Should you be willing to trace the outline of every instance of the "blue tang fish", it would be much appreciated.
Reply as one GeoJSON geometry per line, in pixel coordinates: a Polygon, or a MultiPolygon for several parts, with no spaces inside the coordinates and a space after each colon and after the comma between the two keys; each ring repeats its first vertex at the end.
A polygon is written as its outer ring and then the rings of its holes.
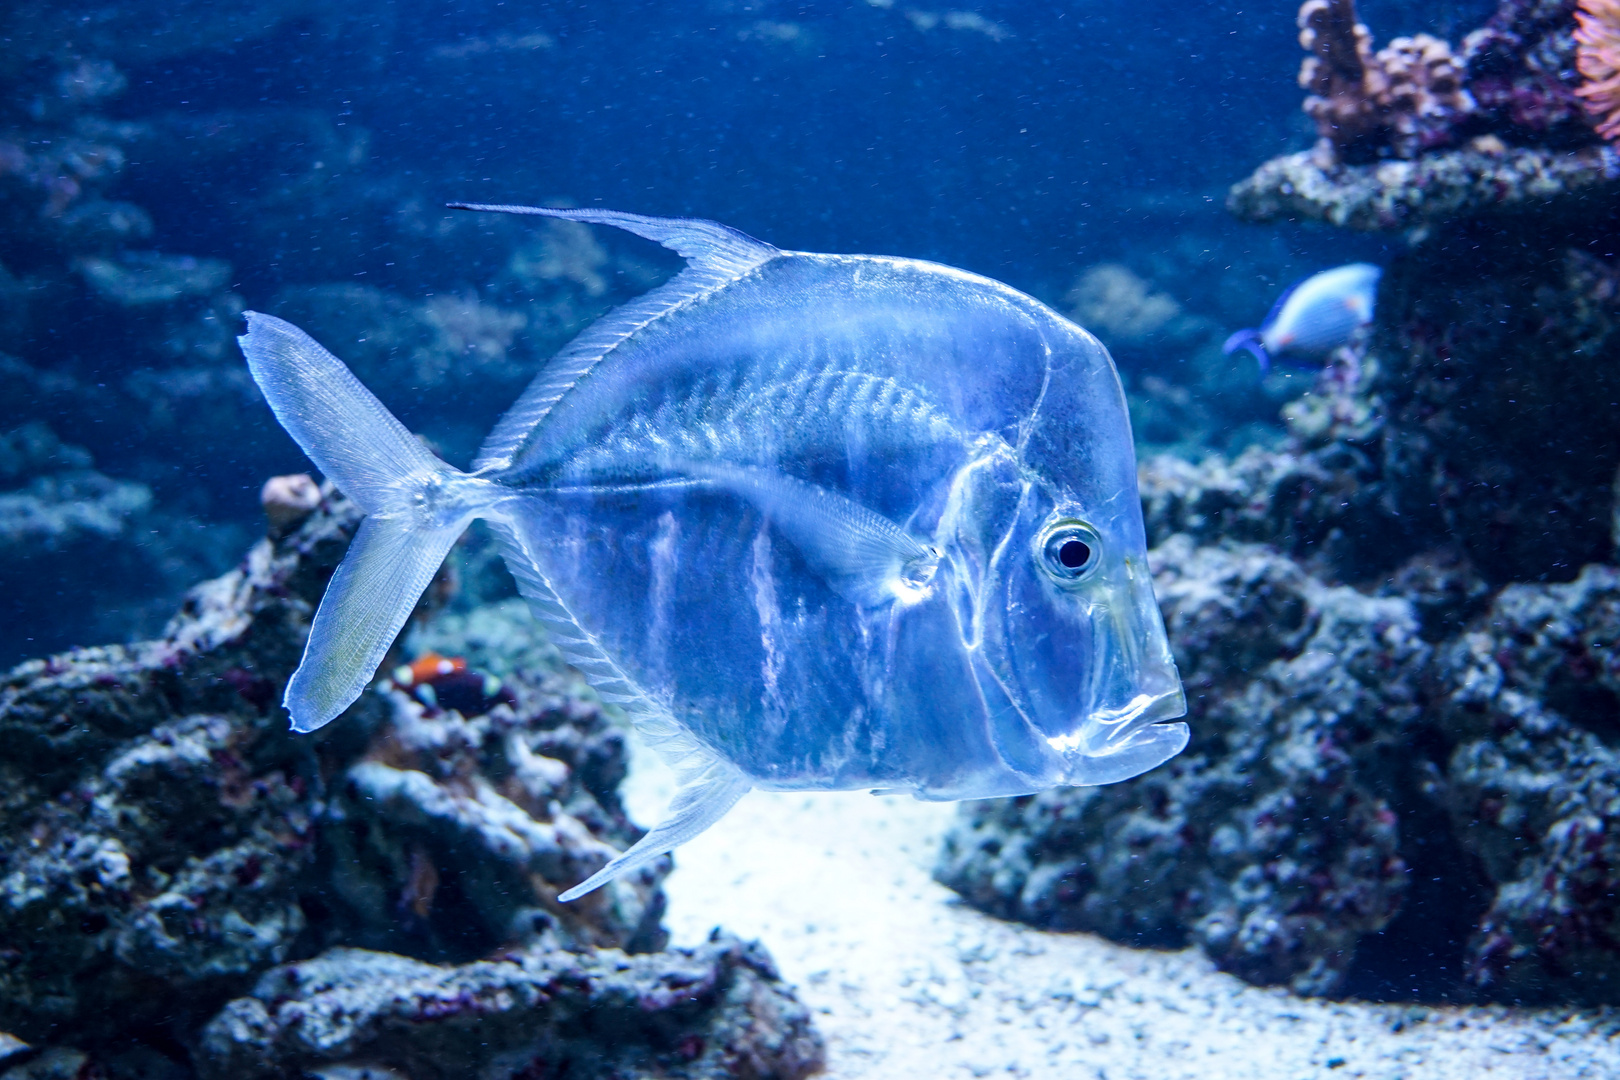
{"type": "Polygon", "coordinates": [[[361,694],[452,544],[475,517],[487,520],[524,597],[563,655],[672,762],[681,784],[665,821],[562,898],[572,899],[652,860],[710,827],[749,789],[874,789],[941,801],[1122,781],[1161,764],[1186,746],[1185,700],[1151,584],[1125,399],[1111,357],[1095,338],[1032,298],[986,278],[922,260],[784,252],[717,223],[598,211],[452,204],[616,226],[674,249],[689,265],[669,282],[602,318],[551,359],[491,433],[467,472],[437,459],[331,354],[289,322],[251,312],[241,344],[253,376],[280,421],[314,463],[367,513],[322,600],[284,701],[299,732],[328,724],[361,694]]]}
{"type": "Polygon", "coordinates": [[[1290,358],[1306,362],[1322,362],[1337,348],[1347,343],[1355,331],[1372,322],[1381,267],[1365,263],[1354,263],[1319,272],[1293,285],[1280,296],[1259,329],[1243,329],[1229,336],[1222,349],[1228,355],[1241,348],[1250,351],[1259,362],[1262,374],[1269,371],[1273,359],[1290,358]]]}

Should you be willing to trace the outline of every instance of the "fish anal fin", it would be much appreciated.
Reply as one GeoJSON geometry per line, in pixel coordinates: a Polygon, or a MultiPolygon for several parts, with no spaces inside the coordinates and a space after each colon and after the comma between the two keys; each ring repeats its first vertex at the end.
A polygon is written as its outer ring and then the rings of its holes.
{"type": "Polygon", "coordinates": [[[604,698],[622,706],[638,723],[642,714],[660,711],[618,666],[589,632],[582,627],[540,568],[537,557],[519,524],[494,515],[486,521],[498,542],[504,560],[533,616],[546,630],[549,640],[604,698]]]}
{"type": "Polygon", "coordinates": [[[640,840],[581,883],[560,894],[559,900],[566,902],[576,899],[615,879],[638,869],[699,835],[723,817],[752,786],[746,776],[736,767],[712,757],[708,767],[687,778],[677,792],[664,818],[640,840]]]}

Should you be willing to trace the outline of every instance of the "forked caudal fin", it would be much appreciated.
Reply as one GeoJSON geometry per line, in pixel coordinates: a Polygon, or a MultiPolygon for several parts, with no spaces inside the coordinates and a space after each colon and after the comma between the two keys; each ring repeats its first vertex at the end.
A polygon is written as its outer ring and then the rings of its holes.
{"type": "Polygon", "coordinates": [[[647,703],[577,623],[542,575],[519,530],[500,508],[503,491],[491,481],[456,470],[429,452],[337,358],[292,324],[268,315],[247,312],[248,332],[239,339],[253,376],[280,422],[319,468],[367,514],[321,600],[300,665],[288,683],[284,701],[297,731],[310,732],[330,722],[360,696],[452,545],[474,517],[489,515],[509,564],[533,610],[568,659],[580,668],[608,701],[622,703],[677,768],[682,784],[663,822],[589,878],[560,896],[572,900],[648,863],[704,831],[722,817],[751,786],[740,770],[699,745],[666,716],[650,723],[637,712],[647,703]]]}
{"type": "Polygon", "coordinates": [[[489,484],[455,470],[428,451],[355,377],[342,362],[291,323],[255,312],[247,312],[248,333],[238,339],[252,374],[276,416],[320,470],[367,514],[319,605],[301,663],[289,681],[284,699],[296,731],[311,732],[331,721],[359,697],[456,539],[488,498],[489,484]]]}

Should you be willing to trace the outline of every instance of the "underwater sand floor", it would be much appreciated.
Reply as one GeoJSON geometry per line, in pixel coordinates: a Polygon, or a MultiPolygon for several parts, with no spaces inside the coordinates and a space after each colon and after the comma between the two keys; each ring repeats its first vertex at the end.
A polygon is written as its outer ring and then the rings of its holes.
{"type": "MultiPolygon", "coordinates": [[[[676,871],[665,882],[670,904],[666,920],[677,946],[699,942],[716,926],[763,942],[812,1012],[828,1044],[828,1076],[840,1080],[895,1080],[1005,1076],[1070,1080],[1320,1080],[1493,1077],[1531,1080],[1620,1076],[1620,1022],[1597,1013],[1476,1008],[1438,1008],[1330,1002],[1254,987],[1218,971],[1199,953],[1132,950],[1090,935],[1050,933],[992,918],[966,906],[929,876],[939,842],[955,807],[858,793],[782,794],[753,792],[710,831],[678,851],[676,871]]],[[[626,796],[637,820],[655,820],[673,789],[670,774],[645,748],[637,748],[626,796]]]]}

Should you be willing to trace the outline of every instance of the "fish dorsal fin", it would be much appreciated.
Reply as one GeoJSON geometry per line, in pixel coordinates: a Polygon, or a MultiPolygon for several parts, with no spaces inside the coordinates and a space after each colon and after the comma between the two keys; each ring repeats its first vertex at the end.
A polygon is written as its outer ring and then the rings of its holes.
{"type": "Polygon", "coordinates": [[[473,465],[475,470],[507,468],[521,452],[528,437],[562,397],[617,346],[636,331],[681,306],[736,280],[756,267],[782,254],[779,249],[722,224],[699,219],[646,217],[618,211],[459,203],[450,203],[451,208],[547,217],[617,227],[654,241],[676,252],[688,261],[689,267],[665,284],[601,317],[547,362],[522,395],[490,432],[473,465]]]}
{"type": "Polygon", "coordinates": [[[548,217],[616,227],[655,242],[677,253],[695,268],[720,270],[733,274],[741,273],[781,253],[779,249],[723,224],[703,219],[650,217],[618,211],[585,208],[575,209],[453,202],[446,205],[453,209],[548,217]]]}

